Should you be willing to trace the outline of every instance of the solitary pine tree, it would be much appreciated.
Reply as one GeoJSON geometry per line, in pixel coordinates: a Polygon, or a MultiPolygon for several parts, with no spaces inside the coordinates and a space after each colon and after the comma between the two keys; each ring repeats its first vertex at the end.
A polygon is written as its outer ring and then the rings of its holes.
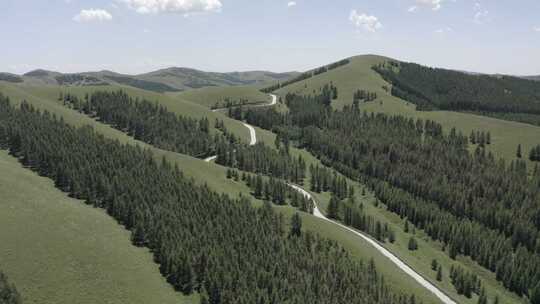
{"type": "Polygon", "coordinates": [[[409,240],[408,245],[408,249],[412,251],[414,251],[418,249],[418,244],[415,238],[413,237],[412,236],[409,240]]]}
{"type": "Polygon", "coordinates": [[[302,221],[300,215],[297,213],[296,213],[292,216],[291,223],[291,228],[290,235],[295,237],[299,237],[301,234],[302,221]]]}
{"type": "Polygon", "coordinates": [[[516,155],[518,158],[522,158],[522,148],[520,143],[517,148],[517,152],[516,155]]]}
{"type": "Polygon", "coordinates": [[[437,274],[436,277],[437,281],[442,281],[442,267],[443,266],[439,265],[437,270],[437,274]]]}
{"type": "Polygon", "coordinates": [[[438,263],[436,259],[433,259],[431,263],[431,269],[434,271],[436,271],[438,267],[438,263]]]}

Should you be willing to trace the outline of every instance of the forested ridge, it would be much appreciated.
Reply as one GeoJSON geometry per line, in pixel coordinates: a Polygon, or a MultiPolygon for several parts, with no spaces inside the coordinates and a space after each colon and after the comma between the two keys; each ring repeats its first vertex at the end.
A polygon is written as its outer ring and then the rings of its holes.
{"type": "Polygon", "coordinates": [[[4,273],[0,271],[0,304],[21,304],[22,302],[21,298],[15,286],[9,282],[7,277],[4,273]]]}
{"type": "MultiPolygon", "coordinates": [[[[303,96],[288,94],[285,100],[291,112],[282,115],[271,108],[251,110],[250,123],[273,129],[313,153],[325,164],[353,179],[367,184],[388,209],[406,218],[433,238],[443,242],[450,257],[455,258],[458,253],[469,256],[483,266],[496,273],[496,277],[509,289],[520,295],[526,294],[530,296],[540,278],[540,171],[537,166],[532,177],[528,176],[526,164],[523,160],[508,162],[496,158],[480,144],[472,155],[468,150],[469,138],[453,129],[445,135],[440,124],[432,121],[415,120],[401,116],[390,116],[382,114],[366,114],[354,106],[347,106],[341,111],[334,110],[323,102],[321,96],[303,96]],[[268,124],[267,117],[280,116],[273,124],[268,124]]],[[[342,201],[339,209],[340,215],[347,209],[342,201]]]]}
{"type": "Polygon", "coordinates": [[[313,77],[327,72],[350,63],[350,59],[345,59],[338,61],[328,65],[320,67],[314,70],[303,73],[293,78],[288,80],[262,89],[261,92],[269,93],[284,87],[313,77]]]}
{"type": "Polygon", "coordinates": [[[151,151],[104,138],[89,127],[73,128],[48,112],[41,113],[25,102],[18,108],[11,106],[8,99],[0,96],[0,147],[7,150],[25,166],[54,180],[56,187],[87,203],[103,209],[132,232],[132,240],[135,245],[150,247],[163,275],[178,290],[186,294],[197,292],[201,293],[201,303],[418,303],[414,297],[393,292],[378,274],[373,262],[362,262],[351,258],[347,252],[336,243],[300,229],[299,216],[294,216],[290,232],[285,231],[284,220],[267,204],[260,208],[254,208],[246,198],[234,199],[216,193],[184,176],[179,168],[166,161],[156,162],[151,151]]]}
{"type": "Polygon", "coordinates": [[[508,76],[474,75],[456,71],[427,67],[412,63],[396,62],[388,62],[373,67],[384,79],[392,84],[392,95],[404,99],[417,105],[418,110],[472,111],[482,115],[493,116],[499,118],[522,121],[535,124],[539,121],[540,109],[540,82],[508,76]]]}
{"type": "Polygon", "coordinates": [[[202,158],[215,154],[215,143],[217,139],[210,134],[208,118],[203,118],[198,120],[177,115],[169,111],[164,107],[147,100],[134,99],[122,91],[111,92],[105,91],[98,91],[81,99],[75,95],[63,94],[59,97],[65,104],[89,116],[96,117],[105,123],[127,133],[136,139],[163,149],[202,158]]]}

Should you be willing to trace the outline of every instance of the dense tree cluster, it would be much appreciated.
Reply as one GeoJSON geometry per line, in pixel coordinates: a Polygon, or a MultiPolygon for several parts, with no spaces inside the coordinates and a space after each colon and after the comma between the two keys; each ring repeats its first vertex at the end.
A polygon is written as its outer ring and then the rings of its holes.
{"type": "Polygon", "coordinates": [[[178,290],[186,294],[201,292],[201,303],[219,304],[242,303],[411,303],[408,296],[393,293],[378,273],[373,262],[366,263],[353,260],[344,249],[336,243],[309,233],[303,233],[299,236],[291,236],[284,231],[283,218],[267,204],[255,209],[245,197],[237,200],[216,193],[184,176],[178,167],[172,165],[164,159],[159,163],[149,150],[107,139],[93,131],[90,127],[74,128],[47,112],[40,113],[24,101],[19,108],[12,107],[7,99],[0,97],[0,144],[29,168],[52,179],[58,188],[87,203],[102,208],[132,232],[133,244],[150,248],[163,276],[178,290]]]}
{"type": "Polygon", "coordinates": [[[230,142],[224,140],[217,142],[217,156],[216,163],[227,167],[236,168],[244,171],[266,175],[287,180],[298,184],[302,184],[305,177],[306,168],[306,164],[301,156],[293,157],[283,149],[276,150],[271,148],[260,142],[252,146],[238,142],[230,142]]]}
{"type": "Polygon", "coordinates": [[[362,203],[358,203],[351,197],[341,202],[336,196],[332,196],[328,209],[328,216],[335,219],[342,220],[344,224],[364,232],[370,235],[380,242],[388,242],[393,243],[395,240],[395,233],[389,226],[387,223],[383,223],[366,214],[362,203]],[[333,207],[334,205],[338,207],[333,207]]]}
{"type": "Polygon", "coordinates": [[[21,297],[20,296],[16,288],[13,284],[10,284],[7,277],[4,273],[0,271],[0,304],[18,304],[22,303],[21,297]]]}
{"type": "Polygon", "coordinates": [[[202,158],[214,154],[216,139],[210,134],[208,118],[198,120],[177,115],[169,111],[164,107],[146,100],[133,99],[122,91],[113,92],[101,91],[86,96],[81,100],[76,95],[64,94],[60,96],[64,103],[79,111],[92,117],[96,117],[105,123],[127,133],[137,139],[163,149],[202,158]]]}
{"type": "MultiPolygon", "coordinates": [[[[284,205],[288,204],[305,212],[312,214],[314,209],[314,202],[310,199],[301,194],[281,179],[276,179],[272,177],[266,177],[259,174],[254,175],[250,174],[242,173],[241,179],[252,191],[253,196],[259,199],[271,202],[278,205],[284,205]]],[[[231,171],[231,176],[237,180],[239,175],[237,171],[228,169],[231,171]]]]}
{"type": "Polygon", "coordinates": [[[23,81],[22,77],[19,76],[14,74],[6,73],[1,73],[0,71],[0,81],[3,81],[15,83],[19,83],[23,82],[23,81]]]}
{"type": "Polygon", "coordinates": [[[529,159],[532,161],[540,162],[540,144],[532,148],[529,154],[529,159]]]}
{"type": "MultiPolygon", "coordinates": [[[[293,140],[310,151],[326,165],[333,168],[352,179],[358,180],[368,185],[389,210],[406,218],[433,238],[447,244],[448,254],[453,258],[460,254],[469,256],[483,266],[496,273],[498,279],[509,289],[521,295],[529,294],[530,290],[540,279],[540,170],[536,170],[532,178],[528,178],[526,163],[522,160],[515,160],[509,163],[497,159],[478,144],[473,154],[468,151],[469,138],[453,129],[448,134],[444,133],[440,124],[432,121],[415,120],[401,116],[362,113],[356,107],[346,107],[341,111],[334,111],[322,102],[320,97],[289,94],[285,100],[291,112],[283,115],[277,122],[284,122],[284,126],[271,125],[274,130],[285,129],[289,126],[299,128],[293,140]]],[[[263,112],[256,117],[265,117],[263,112]]],[[[258,125],[255,118],[251,123],[258,125]]]]}
{"type": "Polygon", "coordinates": [[[260,91],[267,93],[270,93],[283,87],[308,79],[312,77],[329,71],[348,64],[350,63],[350,59],[344,59],[337,62],[315,69],[315,70],[303,73],[293,78],[282,83],[278,83],[274,85],[264,88],[260,91]]]}
{"type": "Polygon", "coordinates": [[[453,266],[452,264],[450,271],[450,278],[452,283],[455,287],[458,294],[466,296],[467,298],[471,298],[473,293],[480,295],[483,288],[480,280],[477,275],[471,272],[465,270],[459,266],[453,266]]]}
{"type": "Polygon", "coordinates": [[[243,106],[250,104],[249,100],[241,98],[237,100],[232,99],[228,97],[227,97],[220,101],[216,101],[211,107],[211,109],[220,109],[225,108],[230,109],[234,107],[243,106]]]}
{"type": "MultiPolygon", "coordinates": [[[[427,67],[411,63],[395,63],[391,64],[381,64],[373,67],[384,79],[392,84],[392,94],[415,104],[419,110],[435,110],[472,111],[479,113],[512,113],[540,115],[540,82],[515,77],[507,76],[474,75],[456,71],[427,67]]],[[[519,116],[514,116],[514,119],[519,119],[519,116]]]]}
{"type": "Polygon", "coordinates": [[[491,134],[489,131],[485,132],[484,131],[472,130],[470,135],[469,138],[471,144],[474,145],[479,144],[482,148],[486,145],[490,145],[491,143],[491,134]]]}
{"type": "Polygon", "coordinates": [[[63,74],[55,77],[55,78],[59,85],[108,85],[108,83],[96,77],[88,75],[80,74],[63,74]]]}
{"type": "Polygon", "coordinates": [[[377,93],[373,92],[366,91],[366,90],[361,89],[356,91],[353,94],[353,105],[358,106],[360,102],[368,102],[373,101],[377,99],[377,93]]]}
{"type": "Polygon", "coordinates": [[[328,169],[328,168],[317,165],[316,166],[310,165],[309,172],[310,170],[310,190],[317,193],[326,192],[330,192],[337,196],[340,199],[344,199],[349,195],[349,191],[355,191],[348,188],[346,179],[342,176],[338,175],[335,171],[328,169]]]}

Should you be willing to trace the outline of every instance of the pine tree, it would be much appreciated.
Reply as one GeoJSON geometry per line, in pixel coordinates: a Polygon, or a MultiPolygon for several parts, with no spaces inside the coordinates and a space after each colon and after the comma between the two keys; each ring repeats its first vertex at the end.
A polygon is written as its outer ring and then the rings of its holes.
{"type": "Polygon", "coordinates": [[[327,209],[328,217],[332,219],[339,219],[339,215],[340,201],[338,197],[334,195],[332,195],[327,209]]]}
{"type": "Polygon", "coordinates": [[[404,231],[405,233],[409,233],[409,221],[406,219],[405,218],[404,231]]]}
{"type": "Polygon", "coordinates": [[[443,275],[442,271],[442,267],[440,264],[437,269],[437,273],[436,277],[437,281],[442,281],[442,277],[443,275]]]}
{"type": "Polygon", "coordinates": [[[301,235],[302,221],[300,215],[297,213],[296,213],[292,216],[291,221],[291,228],[290,235],[295,237],[299,237],[301,235]]]}
{"type": "Polygon", "coordinates": [[[522,148],[520,143],[517,148],[517,152],[516,154],[517,158],[520,158],[521,160],[522,156],[522,148]]]}
{"type": "Polygon", "coordinates": [[[488,304],[488,302],[485,290],[486,289],[482,288],[479,295],[478,304],[488,304]]]}
{"type": "Polygon", "coordinates": [[[438,267],[438,263],[436,259],[433,259],[431,263],[431,269],[434,271],[436,271],[438,267]]]}
{"type": "Polygon", "coordinates": [[[418,249],[418,244],[415,238],[413,237],[412,236],[409,240],[408,245],[408,249],[412,251],[414,251],[418,249]]]}
{"type": "Polygon", "coordinates": [[[540,304],[540,282],[538,282],[535,287],[531,289],[530,293],[529,300],[531,304],[540,304]]]}

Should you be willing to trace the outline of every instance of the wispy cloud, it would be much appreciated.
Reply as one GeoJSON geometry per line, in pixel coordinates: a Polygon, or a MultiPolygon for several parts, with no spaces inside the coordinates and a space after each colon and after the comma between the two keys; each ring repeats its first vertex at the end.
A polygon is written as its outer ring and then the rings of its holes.
{"type": "Polygon", "coordinates": [[[198,13],[211,12],[219,12],[223,6],[220,0],[116,0],[125,3],[129,7],[138,13],[143,14],[175,13],[187,15],[198,13]]]}
{"type": "Polygon", "coordinates": [[[413,6],[409,8],[409,11],[415,11],[418,6],[420,6],[430,8],[435,11],[441,9],[442,5],[442,4],[444,0],[416,0],[416,6],[413,6]]]}
{"type": "Polygon", "coordinates": [[[295,1],[289,1],[287,4],[288,7],[293,7],[297,5],[297,2],[295,1]]]}
{"type": "Polygon", "coordinates": [[[382,25],[378,18],[372,15],[367,15],[363,13],[359,14],[356,10],[352,10],[350,14],[349,20],[358,28],[360,28],[368,32],[375,32],[381,28],[382,28],[382,25]]]}
{"type": "Polygon", "coordinates": [[[73,17],[73,20],[77,22],[92,22],[96,21],[98,22],[109,21],[113,19],[112,15],[108,12],[106,10],[100,9],[83,9],[78,14],[73,17]]]}

